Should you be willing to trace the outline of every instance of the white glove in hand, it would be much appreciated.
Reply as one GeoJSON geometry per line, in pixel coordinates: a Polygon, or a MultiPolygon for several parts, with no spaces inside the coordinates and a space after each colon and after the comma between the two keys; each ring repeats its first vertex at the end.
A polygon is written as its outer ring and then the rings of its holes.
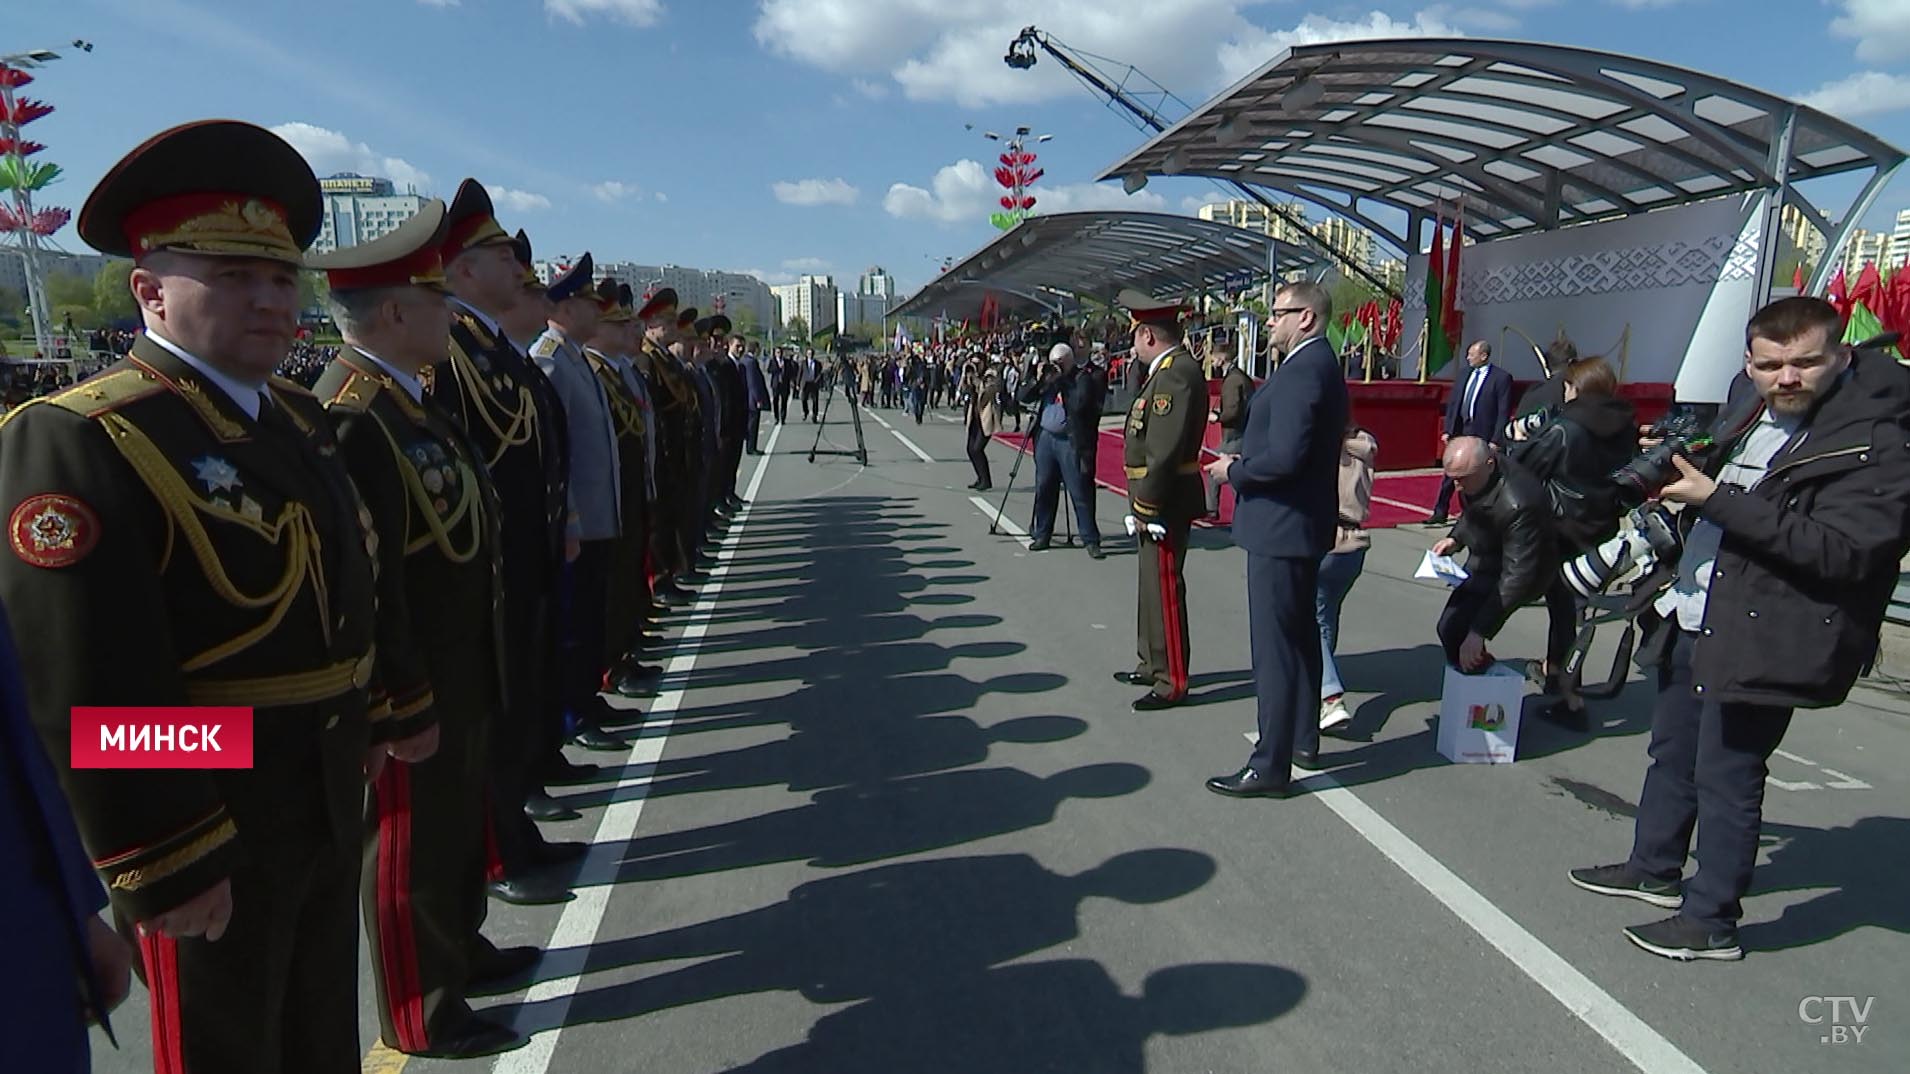
{"type": "Polygon", "coordinates": [[[1137,520],[1133,515],[1129,514],[1124,516],[1124,523],[1126,531],[1129,536],[1136,536],[1139,527],[1137,520]]]}
{"type": "Polygon", "coordinates": [[[1167,535],[1167,531],[1164,526],[1156,523],[1147,523],[1145,528],[1149,536],[1156,541],[1164,541],[1167,535]]]}

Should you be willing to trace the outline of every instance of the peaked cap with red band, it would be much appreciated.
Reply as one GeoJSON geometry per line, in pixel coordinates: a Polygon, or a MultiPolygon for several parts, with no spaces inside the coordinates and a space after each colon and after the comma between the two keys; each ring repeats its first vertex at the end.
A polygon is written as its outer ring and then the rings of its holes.
{"type": "Polygon", "coordinates": [[[445,235],[442,245],[442,258],[447,265],[463,252],[482,246],[512,243],[514,239],[496,222],[492,200],[483,185],[473,178],[466,178],[460,185],[447,211],[445,235]]]}
{"type": "Polygon", "coordinates": [[[326,272],[330,290],[342,291],[411,286],[444,292],[445,282],[441,252],[446,223],[446,203],[436,198],[425,201],[419,212],[392,231],[372,241],[311,258],[307,266],[326,272]]]}
{"type": "Polygon", "coordinates": [[[545,291],[545,286],[536,273],[533,264],[531,243],[525,230],[520,228],[512,239],[513,251],[523,273],[522,285],[526,289],[541,292],[545,291]]]}
{"type": "Polygon", "coordinates": [[[626,296],[629,292],[629,287],[613,278],[606,278],[598,282],[596,294],[600,312],[600,318],[603,323],[628,323],[633,319],[631,310],[620,299],[620,293],[626,296]]]}
{"type": "Polygon", "coordinates": [[[649,297],[637,311],[638,319],[646,322],[655,319],[672,320],[679,300],[674,288],[664,287],[649,297]]]}
{"type": "Polygon", "coordinates": [[[103,253],[137,259],[167,249],[205,255],[259,258],[297,265],[323,225],[323,201],[315,174],[297,150],[272,132],[248,123],[226,120],[207,120],[178,126],[155,135],[116,163],[89,195],[78,220],[80,238],[103,253]]]}
{"type": "Polygon", "coordinates": [[[1134,324],[1174,324],[1179,322],[1185,313],[1190,312],[1190,307],[1182,303],[1157,299],[1132,289],[1123,289],[1116,297],[1116,305],[1127,309],[1134,324]]]}

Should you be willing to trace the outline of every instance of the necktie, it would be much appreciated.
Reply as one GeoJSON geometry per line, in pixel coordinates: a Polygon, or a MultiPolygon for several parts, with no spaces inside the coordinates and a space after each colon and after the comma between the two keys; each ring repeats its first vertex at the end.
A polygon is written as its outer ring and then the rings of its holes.
{"type": "Polygon", "coordinates": [[[1466,418],[1470,422],[1474,416],[1478,394],[1483,382],[1486,367],[1482,366],[1474,370],[1467,390],[1466,407],[1466,418]]]}

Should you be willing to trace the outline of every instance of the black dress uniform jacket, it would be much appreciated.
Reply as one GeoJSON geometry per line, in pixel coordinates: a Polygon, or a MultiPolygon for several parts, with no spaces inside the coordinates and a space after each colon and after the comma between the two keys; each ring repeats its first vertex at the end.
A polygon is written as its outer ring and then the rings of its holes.
{"type": "Polygon", "coordinates": [[[321,840],[348,847],[358,840],[373,649],[374,601],[367,518],[336,455],[337,445],[314,397],[288,381],[271,381],[271,402],[254,422],[223,390],[144,335],[126,357],[95,378],[13,413],[0,431],[0,507],[8,512],[11,554],[0,558],[0,596],[18,624],[33,718],[60,772],[88,850],[119,909],[138,920],[154,916],[208,889],[250,856],[276,843],[321,840]],[[254,767],[242,770],[72,770],[69,764],[73,706],[188,706],[253,707],[254,767]]]}
{"type": "Polygon", "coordinates": [[[1141,523],[1187,523],[1205,512],[1205,489],[1200,470],[1200,453],[1208,416],[1206,380],[1198,363],[1178,346],[1163,355],[1130,406],[1124,446],[1131,514],[1141,523]]]}

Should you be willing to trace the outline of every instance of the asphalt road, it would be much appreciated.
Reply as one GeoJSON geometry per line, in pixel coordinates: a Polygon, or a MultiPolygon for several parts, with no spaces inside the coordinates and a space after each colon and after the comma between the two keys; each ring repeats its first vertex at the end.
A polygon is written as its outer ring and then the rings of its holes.
{"type": "MultiPolygon", "coordinates": [[[[1115,495],[1098,496],[1108,560],[1063,547],[1032,555],[972,502],[959,424],[878,410],[863,423],[871,462],[806,456],[817,427],[795,422],[776,433],[770,458],[745,460],[756,493],[701,604],[673,616],[667,684],[617,781],[573,792],[585,815],[550,834],[595,841],[570,904],[529,910],[491,903],[493,939],[549,946],[530,991],[484,1003],[534,1036],[529,1047],[491,1061],[405,1061],[376,1049],[368,970],[361,985],[368,1071],[490,1069],[508,1074],[725,1071],[1416,1072],[1899,1071],[1910,1069],[1909,719],[1874,701],[1799,716],[1772,771],[1760,868],[1743,927],[1744,963],[1675,965],[1635,951],[1618,931],[1662,913],[1572,889],[1565,870],[1624,858],[1643,772],[1650,690],[1637,676],[1584,737],[1528,720],[1516,765],[1448,765],[1432,746],[1442,667],[1431,630],[1445,591],[1411,580],[1427,531],[1382,531],[1345,609],[1340,663],[1356,707],[1351,741],[1327,743],[1335,767],[1292,801],[1227,801],[1200,784],[1243,763],[1253,722],[1241,553],[1207,530],[1187,560],[1195,697],[1187,707],[1143,716],[1110,673],[1132,665],[1136,565],[1115,495]],[[1812,997],[1869,998],[1860,1042],[1852,1006],[1812,997]]],[[[97,1062],[99,1071],[149,1070],[139,994],[118,1016],[128,1047],[97,1062]]],[[[1493,646],[1502,658],[1534,657],[1543,646],[1543,611],[1526,610],[1493,646]]],[[[1007,499],[1009,522],[1028,523],[1030,464],[1007,499]]],[[[854,444],[838,397],[823,446],[854,444]]],[[[998,502],[1011,456],[994,446],[998,502]]]]}

